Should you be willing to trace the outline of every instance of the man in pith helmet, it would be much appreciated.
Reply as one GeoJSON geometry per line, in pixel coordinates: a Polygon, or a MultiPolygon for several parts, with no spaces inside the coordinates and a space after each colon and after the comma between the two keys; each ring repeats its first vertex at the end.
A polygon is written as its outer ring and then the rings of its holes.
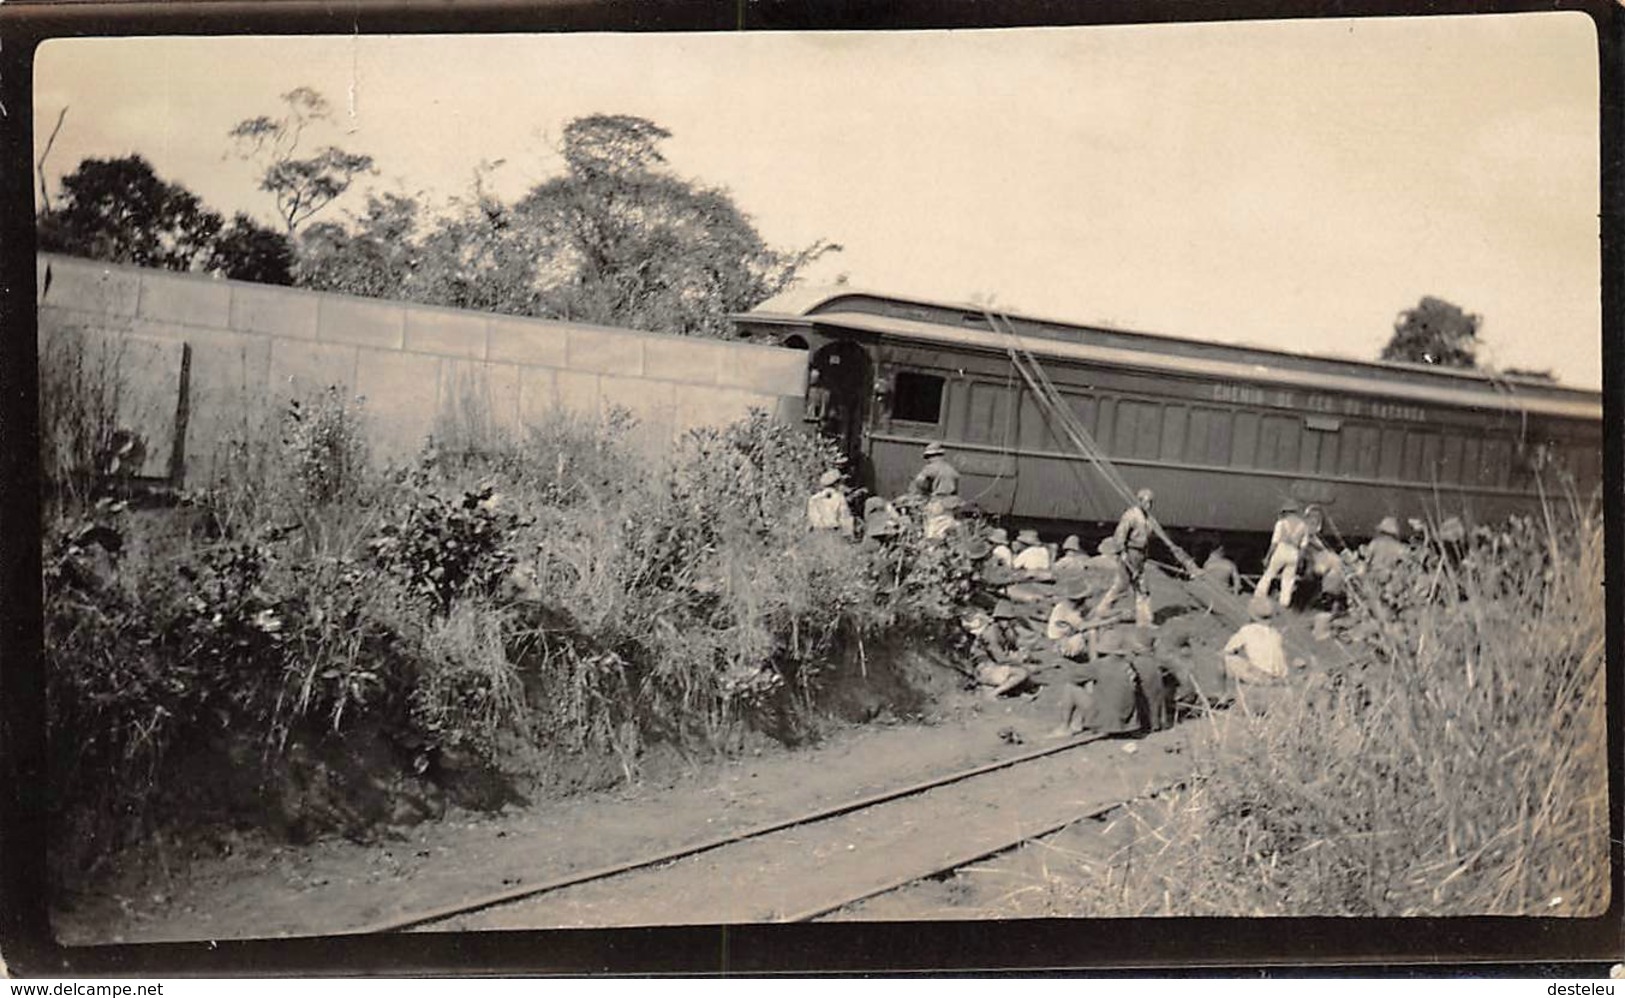
{"type": "Polygon", "coordinates": [[[1303,511],[1308,527],[1308,537],[1303,552],[1303,559],[1309,575],[1316,581],[1309,604],[1323,611],[1316,616],[1316,640],[1323,640],[1331,617],[1341,612],[1346,604],[1346,574],[1342,557],[1324,537],[1325,515],[1318,506],[1310,505],[1303,511]]]}
{"type": "Polygon", "coordinates": [[[1012,566],[1019,571],[1034,572],[1046,572],[1051,568],[1051,561],[1048,550],[1041,542],[1036,530],[1027,529],[1019,532],[1013,549],[1014,555],[1012,566]]]}
{"type": "Polygon", "coordinates": [[[864,511],[864,539],[866,547],[872,549],[884,544],[892,543],[903,531],[902,518],[892,503],[880,496],[870,496],[865,500],[864,511]]]}
{"type": "Polygon", "coordinates": [[[1017,611],[1010,602],[1001,600],[990,616],[980,611],[973,613],[963,624],[975,639],[974,653],[976,657],[975,674],[978,683],[989,688],[988,695],[990,699],[1016,690],[1028,680],[1031,672],[1024,666],[1025,659],[1013,630],[1018,617],[1017,611]]]}
{"type": "Polygon", "coordinates": [[[1130,659],[1134,651],[1117,628],[1100,635],[1093,660],[1067,662],[1063,668],[1065,681],[1059,687],[1062,711],[1060,724],[1049,737],[1064,737],[1087,729],[1106,734],[1132,733],[1141,730],[1142,719],[1139,707],[1140,679],[1130,659]]]}
{"type": "Polygon", "coordinates": [[[954,527],[954,515],[960,506],[959,489],[960,474],[946,458],[944,444],[934,441],[927,445],[923,453],[925,464],[913,480],[910,489],[912,494],[924,499],[924,536],[928,539],[942,538],[954,527]]]}
{"type": "Polygon", "coordinates": [[[1216,589],[1234,594],[1238,593],[1240,584],[1239,571],[1234,562],[1226,556],[1225,547],[1221,544],[1216,544],[1209,552],[1201,569],[1202,574],[1216,589]]]}
{"type": "Polygon", "coordinates": [[[820,489],[807,499],[807,517],[811,529],[837,531],[849,539],[855,537],[855,524],[845,489],[841,486],[842,476],[837,469],[829,469],[819,478],[820,489]]]}
{"type": "Polygon", "coordinates": [[[1117,550],[1117,577],[1093,612],[1092,616],[1103,617],[1110,613],[1118,597],[1124,593],[1132,591],[1134,595],[1136,624],[1141,627],[1153,627],[1153,612],[1145,576],[1146,553],[1152,531],[1151,509],[1154,503],[1154,493],[1147,487],[1136,492],[1136,502],[1122,514],[1112,538],[1113,545],[1117,550]]]}
{"type": "Polygon", "coordinates": [[[1393,571],[1404,559],[1409,549],[1401,540],[1399,523],[1394,516],[1384,516],[1376,526],[1376,534],[1369,543],[1366,550],[1366,559],[1368,571],[1375,575],[1384,576],[1393,571]]]}
{"type": "Polygon", "coordinates": [[[992,528],[986,537],[991,547],[991,563],[1008,568],[1013,564],[1014,554],[1010,546],[1008,534],[1004,528],[992,528]]]}
{"type": "Polygon", "coordinates": [[[992,546],[986,538],[978,535],[969,535],[960,537],[959,550],[973,562],[980,562],[988,558],[992,552],[992,546]]]}
{"type": "Polygon", "coordinates": [[[960,474],[946,458],[946,449],[942,443],[934,441],[926,446],[923,452],[925,464],[911,483],[911,492],[928,499],[958,496],[960,474]]]}
{"type": "Polygon", "coordinates": [[[1255,588],[1255,597],[1267,597],[1272,582],[1280,576],[1280,605],[1284,608],[1290,607],[1295,587],[1299,564],[1310,535],[1309,524],[1299,512],[1297,503],[1289,500],[1282,503],[1279,516],[1274,527],[1269,550],[1266,556],[1265,569],[1255,588]]]}
{"type": "Polygon", "coordinates": [[[1077,535],[1069,535],[1062,543],[1060,556],[1051,567],[1051,573],[1059,586],[1066,586],[1088,578],[1092,575],[1089,560],[1083,556],[1081,543],[1077,535]]]}
{"type": "Polygon", "coordinates": [[[808,384],[803,417],[804,421],[822,426],[829,407],[830,391],[822,382],[819,370],[810,370],[808,377],[808,384]]]}

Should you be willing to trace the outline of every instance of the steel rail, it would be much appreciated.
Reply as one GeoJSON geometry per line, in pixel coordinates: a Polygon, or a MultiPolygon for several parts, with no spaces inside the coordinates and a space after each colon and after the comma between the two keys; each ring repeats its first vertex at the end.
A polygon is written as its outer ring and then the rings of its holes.
{"type": "Polygon", "coordinates": [[[899,877],[838,901],[823,903],[816,907],[774,920],[783,924],[810,921],[859,902],[906,886],[912,883],[958,869],[976,861],[1000,854],[1023,844],[1055,833],[1078,822],[1099,817],[1139,800],[1152,797],[1182,785],[1189,780],[1186,776],[1135,795],[1109,803],[1091,805],[1088,809],[1021,834],[996,846],[976,849],[956,856],[928,871],[899,877]]]}
{"type": "Polygon", "coordinates": [[[337,930],[337,935],[366,935],[400,931],[530,898],[580,884],[604,879],[672,861],[790,828],[814,823],[943,786],[1059,753],[1076,749],[1108,737],[1104,734],[1092,733],[1082,737],[891,790],[881,792],[828,808],[719,836],[645,857],[562,876],[540,884],[511,889],[355,928],[337,930]]]}

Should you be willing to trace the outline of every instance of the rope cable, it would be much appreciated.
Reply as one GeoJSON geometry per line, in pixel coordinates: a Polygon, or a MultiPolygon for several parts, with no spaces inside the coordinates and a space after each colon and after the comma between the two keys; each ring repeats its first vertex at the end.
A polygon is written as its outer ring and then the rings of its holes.
{"type": "MultiPolygon", "coordinates": [[[[1062,398],[1059,391],[1022,340],[1013,323],[1006,316],[995,317],[991,311],[983,310],[991,327],[1010,336],[1013,344],[1006,349],[1013,364],[1033,392],[1043,411],[1053,417],[1066,438],[1085,456],[1126,504],[1133,504],[1138,498],[1125,478],[1062,398]]],[[[1153,532],[1174,556],[1192,581],[1198,581],[1215,596],[1214,607],[1221,607],[1244,622],[1249,617],[1244,599],[1209,580],[1190,555],[1177,545],[1154,517],[1148,516],[1147,521],[1153,532]]]]}

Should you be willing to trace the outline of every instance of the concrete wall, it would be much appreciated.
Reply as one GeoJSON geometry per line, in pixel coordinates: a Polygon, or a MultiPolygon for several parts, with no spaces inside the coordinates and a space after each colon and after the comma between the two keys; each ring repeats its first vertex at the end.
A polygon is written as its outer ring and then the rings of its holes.
{"type": "Polygon", "coordinates": [[[223,444],[277,412],[288,402],[335,385],[364,398],[374,454],[387,461],[409,458],[444,418],[475,420],[516,431],[564,410],[600,417],[619,404],[639,419],[633,439],[650,455],[664,450],[689,428],[730,423],[758,407],[787,419],[798,416],[805,384],[805,353],[776,348],[489,314],[252,284],[42,254],[39,260],[41,349],[75,330],[142,364],[121,363],[138,430],[150,440],[145,474],[165,475],[176,428],[184,422],[185,477],[194,482],[208,476],[223,444]],[[184,406],[179,391],[183,355],[187,366],[184,406]]]}

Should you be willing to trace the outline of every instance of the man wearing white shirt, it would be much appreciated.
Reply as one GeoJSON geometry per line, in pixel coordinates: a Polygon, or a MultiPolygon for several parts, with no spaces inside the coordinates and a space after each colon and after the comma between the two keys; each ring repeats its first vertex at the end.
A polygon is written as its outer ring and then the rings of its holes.
{"type": "Polygon", "coordinates": [[[1016,570],[1031,572],[1048,572],[1051,566],[1051,559],[1047,548],[1041,542],[1035,530],[1023,530],[1018,535],[1012,565],[1016,570]]]}
{"type": "Polygon", "coordinates": [[[1283,638],[1279,631],[1263,621],[1269,616],[1269,604],[1255,602],[1251,608],[1252,621],[1239,629],[1225,644],[1223,651],[1225,672],[1238,682],[1265,684],[1279,682],[1286,677],[1288,670],[1283,638]]]}
{"type": "Polygon", "coordinates": [[[1288,501],[1282,504],[1279,518],[1275,524],[1264,572],[1256,586],[1255,595],[1267,597],[1270,586],[1276,577],[1280,576],[1280,604],[1283,609],[1290,607],[1295,587],[1299,563],[1310,532],[1308,522],[1299,514],[1296,502],[1288,501]]]}

